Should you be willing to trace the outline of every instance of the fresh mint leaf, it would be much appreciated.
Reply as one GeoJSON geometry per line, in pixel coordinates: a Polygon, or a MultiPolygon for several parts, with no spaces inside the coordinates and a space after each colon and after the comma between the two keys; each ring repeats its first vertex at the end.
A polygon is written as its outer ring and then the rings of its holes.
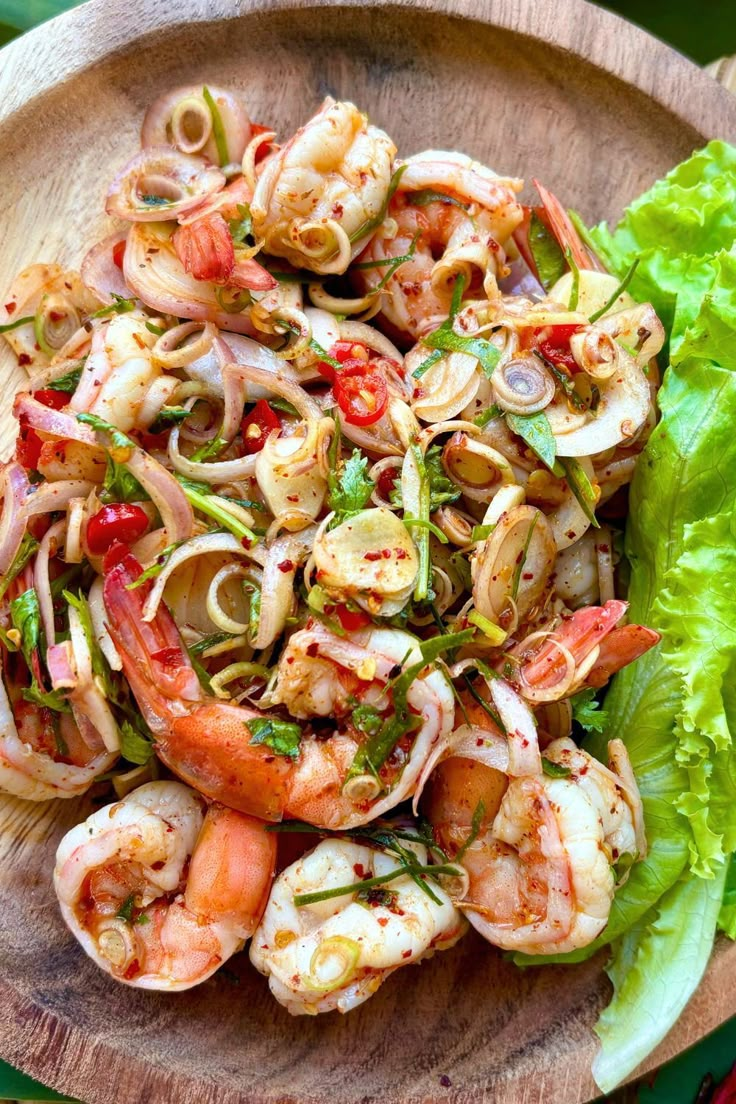
{"type": "Polygon", "coordinates": [[[269,717],[259,717],[246,722],[246,727],[251,735],[250,743],[254,745],[265,745],[278,754],[294,759],[298,758],[301,739],[301,728],[296,724],[269,717]]]}

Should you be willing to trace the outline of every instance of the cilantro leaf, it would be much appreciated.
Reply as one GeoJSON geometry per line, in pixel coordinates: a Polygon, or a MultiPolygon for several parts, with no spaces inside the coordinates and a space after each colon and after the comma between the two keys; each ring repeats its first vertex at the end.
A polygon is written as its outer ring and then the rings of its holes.
{"type": "Polygon", "coordinates": [[[545,775],[552,778],[564,778],[570,776],[572,770],[563,764],[559,764],[542,756],[542,768],[545,775]]]}
{"type": "Polygon", "coordinates": [[[573,713],[573,718],[589,733],[595,732],[602,733],[606,727],[608,718],[605,710],[601,708],[600,703],[596,699],[596,689],[588,688],[571,697],[571,702],[573,713]]]}
{"type": "Polygon", "coordinates": [[[0,599],[4,596],[11,584],[22,571],[38,549],[39,543],[30,533],[26,532],[23,537],[21,544],[9,568],[0,581],[0,599]]]}
{"type": "Polygon", "coordinates": [[[435,511],[442,505],[456,501],[461,495],[461,491],[447,475],[442,465],[442,448],[438,445],[432,445],[424,455],[424,464],[429,484],[430,502],[429,509],[431,513],[435,511]]]}
{"type": "Polygon", "coordinates": [[[84,361],[80,361],[79,365],[72,369],[67,373],[49,382],[49,386],[55,390],[72,394],[76,389],[81,377],[84,361]]]}
{"type": "MultiPolygon", "coordinates": [[[[135,299],[127,299],[111,291],[113,303],[100,309],[88,316],[90,319],[99,318],[112,314],[121,314],[133,311],[136,307],[136,303],[135,299]]],[[[145,201],[149,201],[149,197],[144,197],[145,201]]],[[[164,200],[164,204],[170,201],[164,200]]]]}
{"type": "Polygon", "coordinates": [[[86,412],[75,415],[78,421],[88,425],[96,431],[109,434],[112,448],[128,454],[137,447],[134,441],[114,425],[95,415],[86,412]]]}
{"type": "Polygon", "coordinates": [[[124,465],[119,463],[108,453],[106,458],[107,464],[100,499],[103,503],[116,502],[126,503],[149,500],[151,498],[137,479],[124,465]]]}
{"type": "Polygon", "coordinates": [[[182,407],[171,407],[163,406],[154,421],[149,427],[148,432],[152,434],[159,434],[174,426],[179,425],[189,417],[192,412],[182,407]]]}
{"type": "Polygon", "coordinates": [[[534,210],[531,216],[528,232],[528,244],[536,270],[537,276],[545,291],[549,290],[565,272],[567,268],[564,255],[557,241],[534,210]]]}
{"type": "Polygon", "coordinates": [[[142,719],[138,719],[137,725],[130,720],[124,720],[120,726],[121,744],[121,754],[127,761],[139,765],[145,765],[152,757],[154,753],[153,737],[146,732],[142,719]]]}
{"type": "Polygon", "coordinates": [[[556,441],[547,417],[543,410],[531,415],[519,415],[508,413],[505,418],[510,429],[524,440],[527,444],[551,471],[554,467],[556,455],[556,441]]]}
{"type": "Polygon", "coordinates": [[[245,726],[251,733],[250,744],[255,745],[264,744],[278,754],[294,759],[298,758],[301,738],[301,729],[297,724],[268,717],[259,717],[248,721],[245,726]]]}
{"type": "Polygon", "coordinates": [[[252,218],[249,204],[237,204],[238,218],[229,220],[229,229],[234,245],[241,245],[245,244],[246,240],[252,233],[252,218]]]}
{"type": "Polygon", "coordinates": [[[375,486],[374,482],[366,474],[368,459],[362,455],[359,449],[354,449],[352,454],[342,466],[335,480],[335,485],[331,488],[328,498],[328,507],[335,512],[334,525],[337,525],[361,512],[366,506],[375,486]]]}

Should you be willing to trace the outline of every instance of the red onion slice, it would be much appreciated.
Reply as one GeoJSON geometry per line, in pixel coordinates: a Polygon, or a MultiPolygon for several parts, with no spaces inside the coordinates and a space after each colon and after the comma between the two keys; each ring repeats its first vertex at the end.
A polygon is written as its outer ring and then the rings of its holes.
{"type": "Polygon", "coordinates": [[[106,210],[108,214],[133,222],[157,222],[163,219],[173,219],[200,203],[203,198],[222,189],[227,181],[219,168],[202,158],[182,153],[167,146],[146,147],[118,173],[108,191],[106,210]]]}
{"type": "Polygon", "coordinates": [[[26,530],[27,518],[23,510],[23,505],[30,486],[25,470],[19,463],[12,461],[7,463],[2,474],[3,489],[4,493],[2,511],[0,518],[0,574],[5,574],[11,565],[20,547],[26,530]]]}
{"type": "Polygon", "coordinates": [[[79,422],[72,416],[45,406],[27,393],[19,393],[15,399],[13,411],[15,417],[32,428],[56,437],[71,439],[90,445],[96,445],[96,438],[91,429],[79,422]]]}
{"type": "MultiPolygon", "coordinates": [[[[141,142],[144,147],[168,144],[177,146],[177,136],[181,142],[181,123],[176,117],[178,107],[188,100],[201,101],[196,106],[210,114],[204,98],[202,85],[189,85],[174,89],[160,96],[149,108],[144,118],[141,133],[141,142]]],[[[229,162],[240,162],[251,135],[251,123],[247,112],[239,94],[209,84],[208,89],[217,107],[224,131],[229,162]]],[[[200,153],[214,162],[218,162],[218,151],[210,129],[209,134],[203,131],[199,141],[186,141],[187,146],[198,145],[200,153]]]]}
{"type": "Polygon", "coordinates": [[[136,449],[126,464],[127,468],[139,481],[151,498],[158,510],[167,533],[168,544],[192,537],[194,522],[193,510],[181,486],[171,473],[150,455],[142,450],[136,449]]]}
{"type": "Polygon", "coordinates": [[[125,282],[121,268],[114,260],[115,247],[125,242],[128,233],[127,228],[110,235],[92,247],[87,253],[82,261],[80,273],[83,284],[106,305],[114,302],[114,295],[127,299],[131,298],[131,293],[125,282]]]}
{"type": "Polygon", "coordinates": [[[254,336],[256,332],[251,322],[249,309],[236,313],[230,313],[222,309],[217,297],[218,289],[210,283],[198,280],[186,273],[170,241],[176,226],[159,223],[138,223],[133,226],[128,236],[124,261],[124,278],[131,290],[148,307],[163,314],[170,314],[183,319],[213,322],[223,329],[254,336]]]}

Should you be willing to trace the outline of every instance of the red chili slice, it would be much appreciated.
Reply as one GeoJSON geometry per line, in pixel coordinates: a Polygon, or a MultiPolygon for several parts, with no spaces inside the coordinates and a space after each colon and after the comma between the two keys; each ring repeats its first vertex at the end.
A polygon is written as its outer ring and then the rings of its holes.
{"type": "Polygon", "coordinates": [[[335,379],[334,386],[335,398],[347,422],[354,425],[367,426],[376,423],[385,412],[388,402],[388,390],[386,382],[380,371],[373,371],[367,363],[361,363],[357,365],[344,368],[335,379]]]}
{"type": "Polygon", "coordinates": [[[545,338],[541,341],[537,340],[536,344],[541,355],[555,366],[564,370],[570,374],[576,373],[580,370],[570,350],[570,339],[572,335],[580,331],[582,327],[577,324],[561,324],[534,330],[535,337],[540,333],[546,333],[545,338]]]}
{"type": "MultiPolygon", "coordinates": [[[[350,341],[337,341],[326,351],[329,357],[339,362],[344,368],[359,365],[364,365],[368,359],[368,354],[364,345],[350,341]]],[[[335,380],[337,370],[334,365],[326,361],[319,361],[316,366],[322,376],[331,382],[335,380]]]]}
{"type": "Polygon", "coordinates": [[[112,256],[113,262],[122,272],[126,245],[126,240],[124,239],[115,244],[112,251],[112,256]]]}
{"type": "Polygon", "coordinates": [[[251,412],[242,420],[241,427],[244,453],[250,455],[261,451],[270,432],[281,428],[281,420],[265,399],[257,402],[251,412]]]}
{"type": "Polygon", "coordinates": [[[33,392],[33,398],[45,406],[59,411],[69,403],[69,395],[62,391],[51,389],[41,389],[33,392]]]}
{"type": "Polygon", "coordinates": [[[88,522],[86,533],[86,539],[89,550],[93,555],[101,555],[107,552],[115,541],[129,545],[141,537],[148,527],[148,518],[142,507],[125,503],[112,503],[102,507],[88,522]]]}
{"type": "Polygon", "coordinates": [[[343,629],[348,632],[356,631],[371,624],[371,618],[365,611],[359,610],[351,610],[346,605],[341,604],[335,607],[335,612],[343,629]]]}

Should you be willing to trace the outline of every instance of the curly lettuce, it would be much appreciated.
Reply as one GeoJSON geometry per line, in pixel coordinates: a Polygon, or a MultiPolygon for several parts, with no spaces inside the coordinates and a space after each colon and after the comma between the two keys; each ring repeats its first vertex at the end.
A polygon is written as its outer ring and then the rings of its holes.
{"type": "Polygon", "coordinates": [[[602,1045],[593,1073],[604,1092],[628,1074],[667,1033],[696,987],[708,961],[717,925],[736,935],[736,875],[728,864],[736,843],[736,517],[736,148],[714,141],[659,182],[629,208],[615,231],[596,226],[590,236],[611,270],[621,276],[640,258],[631,290],[636,299],[650,299],[670,331],[670,361],[658,399],[662,416],[646,447],[632,486],[625,550],[631,566],[630,615],[662,633],[661,645],[616,677],[605,704],[610,723],[607,733],[588,742],[592,751],[604,755],[606,739],[618,736],[626,742],[643,796],[650,852],[617,894],[610,923],[598,944],[614,940],[609,971],[615,994],[596,1027],[602,1045]]]}
{"type": "MultiPolygon", "coordinates": [[[[644,450],[631,489],[625,551],[630,567],[630,619],[655,627],[663,636],[659,646],[617,675],[605,700],[608,728],[589,737],[586,747],[605,760],[608,739],[619,737],[626,743],[643,799],[649,851],[617,892],[607,928],[593,945],[555,960],[578,961],[612,943],[609,970],[615,995],[595,1027],[602,1045],[592,1072],[604,1092],[628,1075],[670,1029],[697,986],[707,964],[717,926],[736,936],[736,868],[728,863],[736,843],[736,515],[736,147],[713,141],[634,202],[613,233],[603,224],[590,231],[590,239],[612,272],[622,278],[636,258],[639,262],[629,291],[640,301],[651,301],[668,329],[670,361],[659,394],[661,418],[644,450]]],[[[515,956],[521,964],[551,961],[515,956]]]]}

